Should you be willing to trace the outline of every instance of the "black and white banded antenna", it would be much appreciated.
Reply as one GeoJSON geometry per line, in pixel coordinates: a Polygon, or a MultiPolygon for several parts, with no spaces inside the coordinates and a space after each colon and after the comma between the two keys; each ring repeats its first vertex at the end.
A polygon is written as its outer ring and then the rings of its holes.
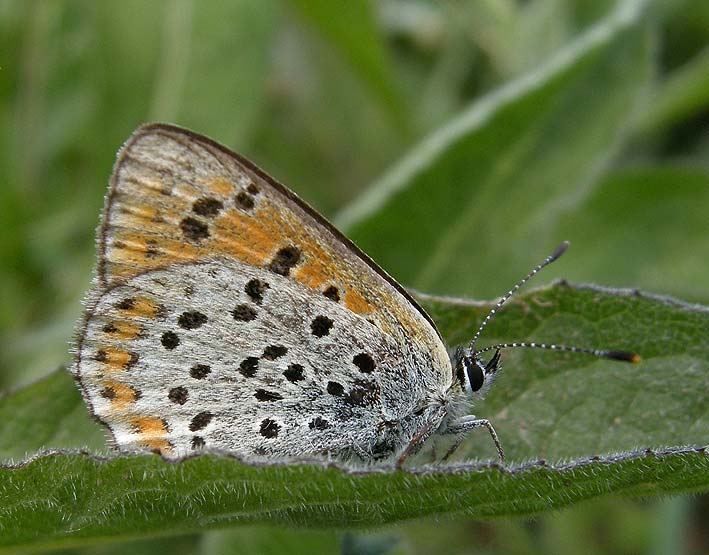
{"type": "Polygon", "coordinates": [[[479,356],[485,352],[496,351],[495,364],[488,364],[484,367],[488,373],[496,370],[499,363],[499,357],[498,352],[503,349],[514,348],[532,348],[588,354],[596,357],[628,362],[637,363],[641,361],[641,357],[637,354],[629,351],[594,349],[563,345],[532,342],[516,342],[502,343],[485,347],[476,351],[475,346],[482,332],[503,305],[528,281],[542,269],[558,259],[569,248],[569,241],[564,241],[541,263],[535,267],[497,302],[482,322],[471,340],[466,357],[466,367],[471,362],[475,361],[479,366],[481,362],[479,356]]]}

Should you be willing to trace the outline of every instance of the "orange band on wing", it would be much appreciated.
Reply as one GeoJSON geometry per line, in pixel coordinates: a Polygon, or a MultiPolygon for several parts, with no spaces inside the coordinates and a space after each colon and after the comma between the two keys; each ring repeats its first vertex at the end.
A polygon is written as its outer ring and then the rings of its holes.
{"type": "Polygon", "coordinates": [[[113,339],[124,340],[130,340],[137,339],[142,334],[143,330],[142,326],[133,322],[121,320],[112,320],[102,327],[102,331],[109,337],[113,339]]]}
{"type": "Polygon", "coordinates": [[[110,401],[111,405],[111,410],[120,411],[125,411],[129,405],[133,404],[140,396],[139,392],[127,385],[115,380],[106,379],[102,381],[103,388],[101,395],[110,401]]]}
{"type": "Polygon", "coordinates": [[[102,370],[106,372],[116,372],[125,371],[137,362],[138,358],[137,354],[121,350],[114,347],[106,346],[108,347],[100,347],[96,352],[94,356],[95,360],[101,363],[102,370]]]}
{"type": "Polygon", "coordinates": [[[123,316],[128,317],[141,317],[153,319],[159,316],[163,309],[159,303],[149,298],[140,296],[128,297],[119,302],[116,307],[123,316]]]}

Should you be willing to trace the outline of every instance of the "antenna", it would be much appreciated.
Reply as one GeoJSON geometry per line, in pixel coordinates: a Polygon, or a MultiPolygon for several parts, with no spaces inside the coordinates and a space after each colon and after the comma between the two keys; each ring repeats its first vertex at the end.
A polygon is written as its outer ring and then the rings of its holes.
{"type": "Polygon", "coordinates": [[[570,244],[568,241],[564,241],[542,263],[536,266],[522,279],[500,299],[490,311],[478,328],[471,341],[469,347],[471,353],[475,353],[475,345],[482,332],[489,322],[493,319],[497,312],[504,304],[511,297],[529,280],[542,269],[556,260],[567,250],[570,244]]]}
{"type": "Polygon", "coordinates": [[[601,358],[637,363],[641,362],[642,358],[637,354],[629,351],[592,349],[555,344],[550,344],[531,342],[512,342],[498,344],[486,347],[476,352],[476,356],[489,351],[502,349],[523,347],[526,348],[534,348],[570,352],[587,354],[601,358]]]}
{"type": "Polygon", "coordinates": [[[532,348],[570,352],[587,354],[601,358],[637,363],[642,360],[639,354],[627,351],[591,349],[572,346],[531,342],[516,342],[504,343],[488,346],[478,351],[474,350],[476,343],[484,329],[504,304],[511,297],[530,279],[542,269],[558,259],[569,248],[569,242],[564,240],[543,262],[536,266],[495,304],[482,322],[471,340],[469,347],[470,357],[477,360],[480,355],[488,351],[512,348],[532,348]]]}

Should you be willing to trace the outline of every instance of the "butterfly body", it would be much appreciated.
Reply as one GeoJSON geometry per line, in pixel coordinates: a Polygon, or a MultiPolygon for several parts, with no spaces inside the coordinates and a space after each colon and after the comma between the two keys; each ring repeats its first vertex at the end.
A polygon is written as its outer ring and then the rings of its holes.
{"type": "Polygon", "coordinates": [[[99,260],[96,283],[88,298],[86,316],[79,326],[74,374],[94,415],[109,428],[114,444],[124,450],[153,450],[173,458],[208,448],[232,451],[248,456],[276,457],[322,455],[338,459],[383,460],[400,456],[457,417],[455,400],[465,395],[447,351],[432,321],[402,288],[347,239],[288,190],[247,161],[204,137],[165,124],[138,128],[118,155],[99,233],[99,260]]]}

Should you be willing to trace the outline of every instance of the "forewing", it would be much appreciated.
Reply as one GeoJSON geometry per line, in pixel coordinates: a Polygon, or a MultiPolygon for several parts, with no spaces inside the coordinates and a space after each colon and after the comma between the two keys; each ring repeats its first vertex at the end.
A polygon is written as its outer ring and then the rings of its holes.
{"type": "Polygon", "coordinates": [[[197,261],[221,255],[286,275],[319,294],[335,298],[352,312],[374,320],[383,331],[392,335],[403,333],[423,343],[440,343],[433,324],[408,294],[348,240],[287,189],[240,157],[206,138],[167,125],[149,125],[136,131],[120,152],[114,171],[99,239],[100,258],[99,277],[102,284],[109,286],[148,270],[165,267],[176,262],[197,261]]]}

